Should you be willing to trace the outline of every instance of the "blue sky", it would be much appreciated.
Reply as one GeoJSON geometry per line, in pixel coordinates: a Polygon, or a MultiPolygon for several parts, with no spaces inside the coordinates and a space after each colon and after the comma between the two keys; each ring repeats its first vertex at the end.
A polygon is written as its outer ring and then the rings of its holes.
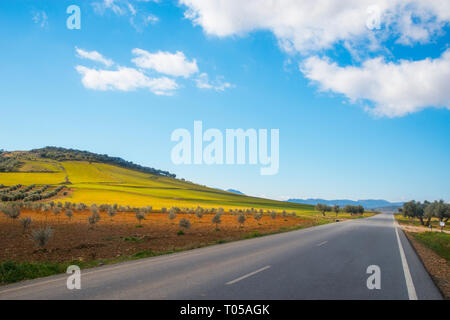
{"type": "Polygon", "coordinates": [[[321,0],[316,4],[330,10],[307,11],[300,0],[290,7],[280,4],[274,9],[262,2],[257,6],[233,0],[228,2],[192,0],[172,1],[103,0],[93,1],[17,1],[0,2],[1,71],[0,78],[1,138],[0,149],[23,150],[51,145],[81,149],[120,157],[141,164],[171,171],[179,176],[199,183],[224,189],[233,188],[248,194],[279,199],[317,197],[330,199],[341,198],[357,199],[382,198],[393,201],[435,199],[450,200],[450,93],[449,6],[443,2],[442,7],[421,0],[380,2],[380,29],[372,30],[362,25],[368,18],[365,8],[376,1],[355,1],[360,6],[338,7],[328,0],[321,0]],[[171,134],[177,127],[192,130],[194,120],[202,120],[204,128],[280,129],[280,167],[277,175],[261,177],[258,165],[173,165],[170,156],[174,143],[170,141],[171,134]],[[68,30],[66,8],[73,3],[81,8],[81,30],[68,30]]]}

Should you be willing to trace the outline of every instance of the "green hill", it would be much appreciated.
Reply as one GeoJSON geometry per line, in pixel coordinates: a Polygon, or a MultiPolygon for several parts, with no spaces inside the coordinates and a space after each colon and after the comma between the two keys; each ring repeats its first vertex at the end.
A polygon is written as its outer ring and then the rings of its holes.
{"type": "Polygon", "coordinates": [[[180,179],[176,179],[174,175],[166,171],[141,166],[121,159],[78,150],[50,147],[28,151],[0,152],[0,185],[9,186],[20,184],[26,186],[37,185],[28,192],[31,192],[44,185],[49,185],[49,190],[54,190],[59,186],[68,186],[63,193],[58,194],[59,201],[82,202],[86,204],[114,204],[136,206],[151,206],[158,208],[175,206],[182,207],[194,207],[198,206],[207,207],[271,209],[301,212],[313,211],[313,206],[307,205],[277,201],[242,195],[203,186],[180,179]]]}

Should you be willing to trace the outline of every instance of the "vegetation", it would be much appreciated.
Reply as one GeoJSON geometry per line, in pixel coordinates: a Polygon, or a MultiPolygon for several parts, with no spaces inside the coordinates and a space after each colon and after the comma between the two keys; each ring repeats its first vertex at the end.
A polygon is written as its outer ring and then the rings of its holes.
{"type": "Polygon", "coordinates": [[[141,213],[136,213],[135,215],[137,220],[138,220],[140,226],[141,224],[143,219],[144,221],[145,219],[145,215],[141,213]]]}
{"type": "Polygon", "coordinates": [[[404,204],[400,211],[404,217],[408,217],[414,219],[419,219],[421,225],[426,226],[430,226],[431,220],[436,217],[439,221],[447,222],[450,216],[450,204],[446,203],[442,200],[431,203],[427,201],[422,202],[417,202],[413,200],[404,204]]]}
{"type": "Polygon", "coordinates": [[[422,233],[414,233],[413,236],[418,240],[444,258],[448,261],[450,261],[450,234],[438,232],[424,232],[422,233]]]}
{"type": "Polygon", "coordinates": [[[73,211],[71,209],[67,209],[65,210],[65,214],[69,219],[70,221],[73,216],[73,211]]]}
{"type": "Polygon", "coordinates": [[[179,225],[180,227],[185,229],[189,229],[191,226],[191,222],[187,219],[186,218],[182,218],[181,220],[180,218],[179,225]]]}
{"type": "Polygon", "coordinates": [[[14,172],[0,172],[0,184],[8,186],[0,189],[0,201],[10,202],[23,201],[38,202],[65,198],[72,202],[91,204],[96,203],[114,204],[126,206],[131,205],[143,207],[151,203],[158,209],[163,208],[169,208],[173,206],[194,208],[200,206],[207,210],[215,207],[224,210],[244,210],[248,208],[257,207],[266,210],[295,211],[298,215],[313,211],[314,206],[272,200],[240,195],[199,185],[170,176],[148,173],[123,167],[112,162],[104,163],[101,156],[95,158],[76,156],[77,152],[70,153],[66,156],[53,156],[51,152],[44,158],[35,150],[31,152],[5,152],[0,157],[14,157],[25,164],[14,172]],[[18,184],[22,185],[13,192],[9,188],[18,184]],[[48,184],[48,189],[42,192],[33,192],[40,190],[48,184]],[[6,198],[1,198],[6,190],[8,194],[6,198]]]}
{"type": "Polygon", "coordinates": [[[218,230],[218,226],[221,222],[221,215],[218,213],[214,215],[212,219],[212,223],[215,224],[216,230],[218,230]]]}
{"type": "Polygon", "coordinates": [[[361,215],[364,214],[365,210],[363,206],[359,205],[346,205],[344,208],[344,212],[349,213],[352,215],[357,215],[357,214],[361,215]]]}
{"type": "Polygon", "coordinates": [[[14,158],[8,157],[2,157],[0,154],[0,172],[13,172],[17,170],[20,167],[21,163],[20,161],[14,158]]]}
{"type": "Polygon", "coordinates": [[[246,220],[246,218],[244,214],[242,212],[238,217],[238,219],[237,220],[241,227],[242,227],[246,220]]]}
{"type": "Polygon", "coordinates": [[[46,148],[30,150],[30,153],[39,155],[42,158],[46,159],[50,159],[60,161],[82,161],[104,163],[116,165],[120,167],[142,172],[147,173],[158,175],[172,177],[176,176],[166,171],[159,170],[152,168],[146,167],[130,162],[118,157],[111,157],[107,155],[102,155],[84,151],[54,147],[44,147],[46,148]]]}
{"type": "Polygon", "coordinates": [[[340,211],[340,206],[338,205],[334,205],[332,208],[332,209],[335,213],[336,215],[336,219],[340,211]]]}
{"type": "Polygon", "coordinates": [[[174,208],[171,208],[169,212],[169,215],[168,216],[170,220],[172,220],[176,218],[176,214],[174,208]]]}
{"type": "Polygon", "coordinates": [[[48,226],[44,228],[40,228],[32,231],[32,239],[36,244],[39,248],[43,248],[48,242],[52,236],[53,234],[53,230],[52,228],[48,226]]]}
{"type": "MultiPolygon", "coordinates": [[[[97,224],[101,216],[108,214],[108,210],[115,210],[116,207],[118,213],[128,213],[128,217],[132,218],[137,214],[147,214],[151,212],[150,206],[141,207],[119,206],[113,206],[105,204],[96,204],[89,206],[82,203],[64,202],[53,202],[43,203],[22,202],[14,204],[8,203],[1,208],[7,207],[6,212],[13,207],[33,215],[33,224],[40,226],[43,222],[46,226],[29,231],[29,225],[23,228],[23,233],[29,235],[29,239],[35,243],[39,250],[35,250],[31,255],[51,256],[55,254],[54,248],[64,248],[64,245],[61,246],[61,237],[60,230],[68,231],[66,222],[63,226],[56,221],[54,217],[47,218],[47,214],[55,210],[67,212],[71,212],[76,220],[73,225],[76,233],[81,232],[86,232],[89,237],[93,235],[98,234],[101,247],[106,244],[106,245],[115,239],[126,242],[138,242],[144,245],[150,240],[147,231],[140,235],[132,230],[133,234],[115,234],[112,232],[127,232],[125,228],[120,228],[118,224],[108,223],[104,223],[110,225],[111,229],[102,226],[90,232],[88,228],[79,228],[79,224],[83,222],[88,226],[97,224]],[[103,235],[103,231],[111,230],[111,237],[103,235]]],[[[179,213],[181,217],[179,224],[180,229],[177,235],[184,235],[186,231],[191,229],[194,224],[198,223],[195,230],[201,227],[202,221],[188,219],[189,216],[194,214],[196,210],[204,212],[212,217],[212,221],[218,231],[219,224],[224,224],[228,234],[230,230],[230,223],[243,224],[249,216],[258,217],[257,221],[263,217],[268,220],[271,214],[268,212],[263,213],[262,209],[233,210],[233,212],[228,211],[227,213],[219,208],[205,208],[201,207],[193,208],[185,208],[172,207],[171,211],[179,213]],[[242,217],[246,219],[243,222],[242,217]]],[[[22,268],[23,264],[18,262],[12,262],[6,265],[0,261],[0,268],[4,267],[9,271],[4,271],[5,275],[0,275],[0,282],[4,282],[17,281],[17,279],[26,279],[40,276],[43,274],[37,272],[25,273],[22,268]]],[[[92,263],[96,258],[97,249],[92,250],[90,246],[85,243],[81,240],[76,247],[74,243],[69,244],[70,249],[74,247],[79,250],[89,251],[89,258],[83,257],[83,259],[76,262],[77,265],[84,265],[92,263]]],[[[270,233],[293,230],[299,228],[323,223],[321,219],[320,223],[310,218],[306,224],[304,218],[300,219],[296,222],[290,221],[290,225],[271,230],[270,233]]],[[[115,258],[107,261],[117,261],[123,259],[133,259],[141,257],[140,253],[134,254],[130,256],[121,254],[114,253],[115,258]]],[[[226,240],[219,238],[225,236],[221,232],[215,233],[218,238],[208,242],[195,243],[195,247],[201,246],[226,240]]],[[[256,237],[267,234],[266,230],[262,232],[252,230],[256,237]]],[[[248,238],[248,233],[232,238],[234,240],[248,238]]],[[[15,228],[19,231],[20,224],[5,224],[11,228],[15,228]]],[[[56,273],[60,273],[56,267],[50,274],[56,273]]],[[[198,231],[192,235],[198,237],[198,231]]],[[[142,253],[142,257],[147,256],[147,253],[142,253]]],[[[159,217],[162,221],[162,214],[158,214],[159,217]]],[[[280,221],[274,224],[285,224],[280,221]]],[[[283,212],[279,212],[278,215],[283,215],[283,212]]],[[[57,250],[60,254],[66,250],[61,251],[57,250]]],[[[41,263],[36,263],[37,266],[41,266],[41,263]]],[[[46,268],[44,263],[41,268],[46,268]]],[[[323,219],[327,223],[331,221],[323,219]]],[[[264,226],[268,224],[266,219],[264,226]]],[[[229,234],[226,241],[229,241],[229,234]]],[[[286,211],[286,217],[289,217],[286,211]]],[[[203,228],[202,234],[205,232],[203,228]]],[[[21,238],[25,237],[21,234],[21,238]]]]}
{"type": "Polygon", "coordinates": [[[9,261],[7,262],[0,263],[0,284],[5,284],[12,283],[28,279],[32,279],[42,277],[53,275],[53,274],[64,273],[70,264],[48,263],[17,263],[9,261]]]}
{"type": "Polygon", "coordinates": [[[332,210],[331,207],[325,204],[318,203],[315,207],[315,210],[322,213],[323,216],[327,215],[326,214],[326,212],[330,212],[332,210]]]}
{"type": "Polygon", "coordinates": [[[26,218],[22,218],[20,221],[24,231],[31,225],[32,221],[31,217],[24,217],[26,218]]]}
{"type": "Polygon", "coordinates": [[[51,187],[49,185],[45,185],[38,189],[36,189],[36,185],[31,185],[24,188],[21,184],[17,184],[5,189],[0,190],[0,200],[4,202],[25,201],[36,201],[48,199],[56,196],[66,186],[61,186],[57,187],[50,191],[47,190],[51,187]]]}

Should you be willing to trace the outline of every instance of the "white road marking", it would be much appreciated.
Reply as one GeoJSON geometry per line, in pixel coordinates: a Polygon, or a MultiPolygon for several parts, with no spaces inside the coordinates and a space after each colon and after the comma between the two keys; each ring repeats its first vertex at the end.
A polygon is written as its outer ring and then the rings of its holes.
{"type": "Polygon", "coordinates": [[[408,294],[409,300],[418,300],[418,298],[416,292],[410,272],[406,258],[401,241],[399,236],[398,229],[398,225],[396,221],[394,219],[394,226],[398,243],[404,273],[408,294]]]}
{"type": "Polygon", "coordinates": [[[236,283],[240,281],[256,274],[270,268],[272,266],[267,266],[247,274],[234,280],[227,282],[226,285],[230,285],[236,283]]]}
{"type": "Polygon", "coordinates": [[[328,243],[328,241],[324,241],[318,244],[317,245],[317,246],[321,246],[327,243],[328,243]]]}

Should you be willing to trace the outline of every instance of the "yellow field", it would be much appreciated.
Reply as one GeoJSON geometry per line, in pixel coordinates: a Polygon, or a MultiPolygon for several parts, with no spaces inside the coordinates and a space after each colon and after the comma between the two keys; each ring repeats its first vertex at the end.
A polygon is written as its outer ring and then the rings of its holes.
{"type": "Polygon", "coordinates": [[[0,173],[0,183],[8,186],[18,184],[26,185],[35,184],[66,185],[73,190],[65,201],[80,202],[87,204],[112,204],[127,205],[139,207],[144,206],[151,206],[156,209],[174,206],[191,208],[198,206],[214,208],[222,207],[226,209],[233,208],[247,208],[284,210],[309,215],[313,213],[313,207],[311,206],[244,196],[206,187],[172,178],[139,172],[108,164],[78,161],[66,161],[42,160],[26,160],[24,166],[20,167],[21,172],[7,173],[0,173]],[[25,171],[54,171],[52,172],[23,172],[25,171]]]}
{"type": "Polygon", "coordinates": [[[44,161],[34,160],[33,161],[29,160],[25,160],[23,166],[18,170],[21,172],[57,172],[61,171],[61,170],[60,166],[56,163],[48,161],[44,161]]]}
{"type": "Polygon", "coordinates": [[[39,184],[37,185],[52,184],[62,184],[65,180],[65,175],[63,172],[51,173],[28,173],[18,172],[16,173],[0,173],[0,184],[9,185],[21,184],[24,185],[39,184]]]}

